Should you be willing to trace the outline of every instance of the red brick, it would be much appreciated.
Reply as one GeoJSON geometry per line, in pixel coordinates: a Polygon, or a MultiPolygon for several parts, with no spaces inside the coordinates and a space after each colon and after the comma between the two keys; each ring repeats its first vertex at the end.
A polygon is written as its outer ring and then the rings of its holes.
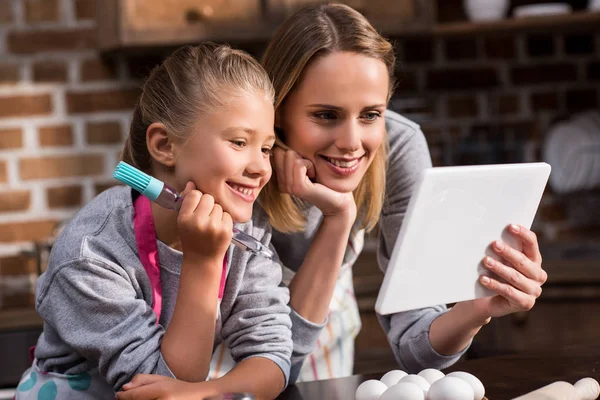
{"type": "Polygon", "coordinates": [[[553,83],[573,81],[577,80],[577,70],[575,65],[564,63],[556,63],[558,64],[544,65],[540,65],[522,66],[513,68],[511,72],[511,80],[513,84],[518,85],[534,84],[553,83]]]}
{"type": "Polygon", "coordinates": [[[12,0],[0,0],[0,23],[8,23],[12,22],[13,18],[13,15],[12,0]]]}
{"type": "Polygon", "coordinates": [[[20,74],[18,65],[12,64],[0,64],[0,83],[17,83],[20,79],[20,74]]]}
{"type": "Polygon", "coordinates": [[[39,128],[39,142],[42,147],[69,146],[73,145],[74,140],[73,137],[72,129],[70,125],[60,125],[58,126],[48,126],[39,128]]]}
{"type": "Polygon", "coordinates": [[[448,90],[459,89],[490,88],[498,86],[498,77],[496,69],[492,68],[456,68],[452,69],[441,69],[431,70],[427,72],[427,89],[446,89],[448,90]]]}
{"type": "Polygon", "coordinates": [[[12,256],[0,258],[0,276],[6,277],[7,276],[14,276],[25,275],[38,272],[37,271],[36,263],[34,258],[22,255],[15,255],[17,256],[12,256]]]}
{"type": "Polygon", "coordinates": [[[434,57],[434,41],[430,38],[408,38],[402,41],[402,61],[409,63],[432,62],[434,57]]]}
{"type": "Polygon", "coordinates": [[[396,93],[413,92],[418,90],[418,79],[417,72],[413,70],[408,70],[402,69],[395,74],[397,79],[396,84],[396,93]]]}
{"type": "Polygon", "coordinates": [[[44,240],[51,236],[57,221],[53,220],[41,220],[43,221],[21,222],[13,222],[0,224],[0,243],[7,243],[25,241],[33,241],[44,240]]]}
{"type": "Polygon", "coordinates": [[[485,40],[484,45],[486,57],[490,59],[504,59],[511,60],[516,58],[516,49],[515,45],[514,36],[494,36],[486,37],[485,40]]]}
{"type": "Polygon", "coordinates": [[[15,128],[13,129],[4,129],[0,130],[0,149],[9,149],[22,148],[23,144],[22,132],[20,128],[15,128]]]}
{"type": "Polygon", "coordinates": [[[79,185],[70,185],[72,186],[56,187],[47,189],[46,194],[49,209],[63,208],[76,207],[82,205],[82,187],[79,185]]]}
{"type": "Polygon", "coordinates": [[[478,115],[479,111],[477,100],[474,96],[459,96],[454,97],[449,97],[447,103],[448,117],[475,117],[478,115]]]}
{"type": "Polygon", "coordinates": [[[141,89],[131,89],[115,90],[99,92],[67,92],[67,108],[69,113],[87,113],[105,111],[112,111],[133,109],[135,103],[141,93],[141,89]]]}
{"type": "Polygon", "coordinates": [[[585,110],[597,108],[598,104],[598,97],[597,93],[595,89],[584,89],[580,90],[571,90],[566,92],[565,97],[565,101],[567,110],[571,112],[585,111],[585,110]]]}
{"type": "Polygon", "coordinates": [[[15,31],[7,33],[7,48],[9,52],[19,54],[26,54],[42,52],[65,51],[70,51],[92,49],[96,49],[96,31],[92,28],[72,28],[74,29],[21,31],[15,31]]]}
{"type": "Polygon", "coordinates": [[[421,125],[421,128],[426,138],[427,142],[429,146],[435,146],[439,145],[444,142],[444,139],[440,128],[435,126],[427,125],[423,124],[425,125],[421,125]]]}
{"type": "Polygon", "coordinates": [[[7,170],[7,166],[5,161],[1,161],[0,159],[0,183],[5,183],[8,181],[7,170]]]}
{"type": "Polygon", "coordinates": [[[58,0],[20,0],[23,2],[25,10],[25,20],[30,23],[49,22],[55,22],[59,20],[59,7],[58,0]]]}
{"type": "Polygon", "coordinates": [[[559,110],[559,100],[558,93],[554,92],[539,92],[537,93],[532,93],[530,100],[530,107],[534,113],[544,110],[559,110]]]}
{"type": "Polygon", "coordinates": [[[147,78],[152,69],[163,61],[163,57],[156,55],[151,54],[147,55],[133,55],[127,58],[127,66],[129,73],[133,78],[143,79],[147,78]]]}
{"type": "Polygon", "coordinates": [[[520,108],[520,104],[519,97],[516,95],[506,94],[508,95],[499,95],[492,98],[491,111],[492,114],[506,115],[510,114],[514,114],[518,113],[520,108]]]}
{"type": "Polygon", "coordinates": [[[28,190],[23,190],[19,191],[4,191],[0,192],[0,213],[4,212],[25,211],[29,209],[30,205],[31,195],[28,190]]]}
{"type": "Polygon", "coordinates": [[[30,291],[19,293],[3,294],[1,302],[1,309],[4,310],[14,309],[31,308],[35,306],[35,294],[30,291]]]}
{"type": "Polygon", "coordinates": [[[540,205],[540,218],[545,221],[562,221],[567,219],[567,214],[565,204],[560,202],[551,202],[553,203],[548,203],[540,205]]]}
{"type": "Polygon", "coordinates": [[[54,157],[24,158],[20,160],[19,164],[20,178],[24,180],[45,179],[52,178],[101,175],[104,171],[104,160],[101,155],[92,154],[88,155],[79,155],[54,157]]]}
{"type": "Polygon", "coordinates": [[[466,60],[468,59],[472,60],[477,58],[477,45],[475,37],[462,37],[460,38],[449,38],[445,40],[444,46],[445,58],[450,61],[459,60],[466,60]]]}
{"type": "Polygon", "coordinates": [[[75,0],[75,7],[77,19],[96,19],[96,0],[75,0]]]}
{"type": "Polygon", "coordinates": [[[82,61],[80,68],[80,74],[82,81],[86,82],[89,81],[106,80],[110,80],[117,79],[117,73],[116,68],[114,64],[104,60],[98,59],[88,60],[82,61]]]}
{"type": "Polygon", "coordinates": [[[91,122],[87,124],[87,144],[109,144],[120,143],[122,140],[120,122],[91,122]]]}
{"type": "Polygon", "coordinates": [[[537,57],[550,56],[555,53],[555,48],[554,37],[549,34],[535,34],[527,37],[527,51],[530,57],[537,57]]]}
{"type": "Polygon", "coordinates": [[[0,118],[17,117],[23,117],[37,115],[47,115],[52,113],[52,100],[50,95],[44,94],[40,95],[20,95],[5,97],[0,97],[0,118]]]}
{"type": "Polygon", "coordinates": [[[591,80],[600,80],[600,62],[592,62],[588,65],[587,72],[588,78],[591,80]]]}
{"type": "Polygon", "coordinates": [[[579,55],[594,54],[594,32],[589,33],[577,33],[566,35],[564,38],[564,45],[565,53],[569,55],[579,55]]]}
{"type": "Polygon", "coordinates": [[[57,61],[45,61],[34,64],[33,69],[33,77],[34,81],[39,82],[66,82],[68,79],[68,74],[67,67],[66,63],[57,61]]]}

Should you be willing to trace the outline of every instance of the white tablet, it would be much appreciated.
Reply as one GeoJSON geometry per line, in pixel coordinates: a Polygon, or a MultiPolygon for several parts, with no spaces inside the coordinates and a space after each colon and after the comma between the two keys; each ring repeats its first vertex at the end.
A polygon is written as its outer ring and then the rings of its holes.
{"type": "Polygon", "coordinates": [[[387,314],[442,304],[451,303],[489,296],[494,294],[479,283],[479,275],[491,273],[481,264],[485,254],[498,259],[490,247],[493,241],[499,239],[521,250],[520,243],[506,230],[509,224],[514,223],[530,228],[538,207],[551,170],[550,165],[545,163],[522,163],[514,164],[442,167],[425,169],[416,183],[379,292],[375,308],[379,314],[387,314]]]}

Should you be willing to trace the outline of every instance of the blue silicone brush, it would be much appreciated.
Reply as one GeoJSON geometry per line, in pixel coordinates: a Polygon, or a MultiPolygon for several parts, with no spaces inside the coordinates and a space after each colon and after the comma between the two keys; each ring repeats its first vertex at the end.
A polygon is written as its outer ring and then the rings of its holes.
{"type": "MultiPolygon", "coordinates": [[[[170,187],[161,181],[149,175],[126,163],[121,161],[117,166],[113,174],[114,178],[136,190],[146,197],[160,205],[168,209],[175,210],[179,210],[183,199],[176,190],[170,187]]],[[[253,237],[233,227],[233,233],[232,242],[239,247],[271,260],[273,258],[273,252],[253,237]]]]}

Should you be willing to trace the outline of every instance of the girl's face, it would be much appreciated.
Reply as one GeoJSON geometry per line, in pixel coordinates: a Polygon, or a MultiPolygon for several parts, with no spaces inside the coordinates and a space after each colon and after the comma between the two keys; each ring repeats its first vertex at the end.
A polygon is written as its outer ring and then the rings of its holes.
{"type": "Polygon", "coordinates": [[[276,125],[283,130],[286,144],[302,156],[313,162],[316,172],[316,181],[338,192],[351,192],[357,187],[374,157],[386,134],[383,115],[386,108],[389,86],[389,78],[386,66],[381,60],[350,52],[334,52],[312,62],[303,72],[302,78],[288,95],[278,111],[276,125]]]}
{"type": "Polygon", "coordinates": [[[234,222],[245,222],[251,219],[253,204],[260,191],[271,177],[270,153],[275,141],[274,130],[274,111],[273,106],[262,92],[232,99],[228,104],[199,119],[195,129],[188,140],[175,146],[175,176],[178,188],[183,188],[188,181],[193,181],[199,191],[212,195],[220,206],[230,214],[234,222]]]}

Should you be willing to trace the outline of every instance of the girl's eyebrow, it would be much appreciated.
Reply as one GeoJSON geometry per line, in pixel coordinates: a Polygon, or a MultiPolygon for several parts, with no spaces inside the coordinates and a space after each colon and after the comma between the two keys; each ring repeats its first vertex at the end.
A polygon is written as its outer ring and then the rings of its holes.
{"type": "MultiPolygon", "coordinates": [[[[227,128],[222,131],[223,134],[231,134],[242,131],[250,135],[253,135],[257,133],[256,130],[247,127],[239,126],[233,126],[227,128]]],[[[271,140],[275,141],[276,137],[273,133],[266,138],[266,140],[271,140]]]]}

